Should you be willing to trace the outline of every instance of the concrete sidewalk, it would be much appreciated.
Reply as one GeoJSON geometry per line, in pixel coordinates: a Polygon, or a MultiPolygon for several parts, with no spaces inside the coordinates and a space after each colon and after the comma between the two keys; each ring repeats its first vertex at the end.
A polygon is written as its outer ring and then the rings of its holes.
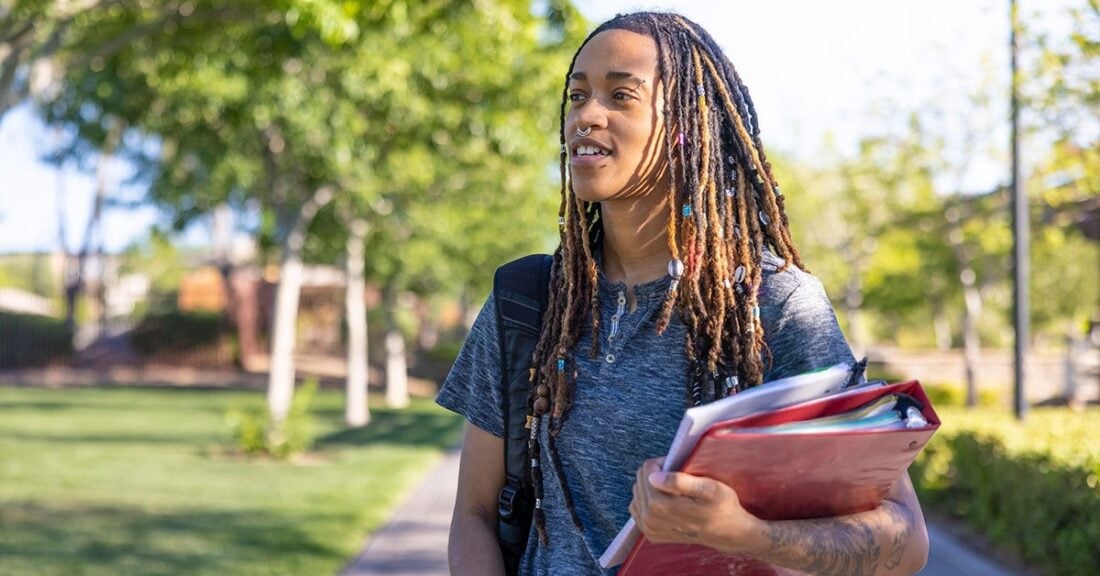
{"type": "Polygon", "coordinates": [[[390,522],[370,537],[359,555],[342,570],[342,576],[445,576],[449,574],[446,549],[450,522],[454,505],[457,486],[459,449],[447,453],[441,462],[427,474],[424,481],[398,509],[390,522]]]}
{"type": "MultiPolygon", "coordinates": [[[[459,452],[455,450],[447,454],[444,458],[400,508],[390,522],[371,537],[360,554],[340,572],[342,576],[448,576],[446,548],[457,483],[459,452]]],[[[949,533],[936,525],[929,524],[931,551],[929,561],[921,576],[1012,576],[1018,573],[1001,566],[971,550],[949,533]]]]}

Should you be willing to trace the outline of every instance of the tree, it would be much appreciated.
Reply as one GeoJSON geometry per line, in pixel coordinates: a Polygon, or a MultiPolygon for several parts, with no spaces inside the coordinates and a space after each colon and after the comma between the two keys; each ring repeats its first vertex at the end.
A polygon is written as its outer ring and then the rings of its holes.
{"type": "Polygon", "coordinates": [[[65,36],[75,17],[83,11],[96,8],[103,4],[102,0],[44,2],[31,0],[0,0],[0,121],[14,107],[34,94],[45,90],[53,81],[54,72],[52,58],[62,46],[65,36]]]}
{"type": "Polygon", "coordinates": [[[392,139],[382,145],[367,141],[374,161],[363,179],[367,184],[338,201],[337,211],[348,214],[327,227],[322,224],[314,238],[320,254],[340,247],[339,221],[358,215],[369,218],[371,232],[367,237],[367,275],[382,286],[385,319],[386,374],[389,403],[405,404],[405,343],[396,321],[399,295],[409,291],[423,298],[436,293],[455,294],[465,290],[487,293],[492,268],[508,257],[544,248],[553,231],[554,196],[547,169],[555,157],[556,101],[547,95],[557,94],[569,49],[581,33],[582,23],[567,4],[551,4],[546,21],[531,13],[525,2],[505,2],[479,11],[459,10],[449,15],[446,34],[423,34],[416,31],[443,29],[433,13],[411,9],[401,25],[409,28],[405,33],[376,37],[354,57],[359,73],[381,79],[375,83],[350,85],[347,90],[370,102],[386,102],[385,106],[374,106],[373,124],[393,131],[392,139]],[[497,58],[455,58],[464,53],[502,56],[497,58]],[[393,63],[418,62],[417,67],[393,63]]]}
{"type": "Polygon", "coordinates": [[[254,197],[271,205],[283,254],[278,303],[269,401],[274,418],[281,421],[289,407],[293,375],[293,329],[300,278],[300,251],[313,214],[332,197],[333,185],[311,176],[308,161],[320,153],[306,154],[304,159],[289,153],[285,138],[287,121],[265,113],[264,103],[274,103],[276,112],[288,110],[304,91],[298,79],[274,66],[317,43],[341,42],[348,31],[331,31],[324,24],[311,28],[302,21],[320,21],[317,13],[325,5],[305,2],[300,13],[293,3],[286,13],[263,9],[263,2],[255,6],[209,1],[161,7],[108,11],[112,17],[99,18],[93,26],[76,26],[69,56],[101,50],[102,37],[132,29],[135,18],[153,18],[162,11],[181,16],[156,36],[140,36],[133,44],[92,61],[88,68],[69,66],[63,90],[45,105],[49,119],[75,126],[77,137],[68,151],[69,156],[86,156],[90,149],[101,148],[108,139],[107,126],[123,123],[135,129],[122,143],[150,183],[150,199],[171,213],[180,228],[224,202],[239,203],[254,197]],[[287,94],[286,98],[269,99],[272,91],[287,94]]]}
{"type": "Polygon", "coordinates": [[[70,152],[104,141],[102,127],[109,118],[121,118],[141,136],[122,140],[150,185],[150,197],[182,225],[224,203],[239,207],[258,200],[263,212],[260,236],[281,247],[280,293],[269,395],[272,415],[284,416],[293,380],[293,304],[297,299],[295,276],[314,236],[321,248],[344,245],[345,229],[326,224],[329,200],[353,219],[364,218],[370,226],[365,265],[390,290],[440,290],[476,273],[447,274],[499,246],[514,251],[525,243],[514,234],[468,250],[465,237],[443,239],[430,233],[463,205],[483,203],[501,211],[472,211],[476,218],[456,224],[459,231],[480,225],[498,232],[532,220],[533,209],[520,198],[548,190],[546,159],[554,159],[552,113],[532,113],[530,102],[548,102],[547,94],[557,94],[566,46],[579,34],[579,22],[568,5],[551,1],[547,18],[533,13],[528,2],[513,1],[470,5],[446,2],[365,4],[289,0],[277,9],[209,0],[192,4],[193,11],[225,9],[217,23],[188,18],[156,37],[145,37],[87,69],[71,72],[60,95],[47,103],[51,119],[76,125],[79,137],[70,152]],[[458,255],[448,261],[435,255],[458,255]]]}
{"type": "MultiPolygon", "coordinates": [[[[828,157],[823,166],[806,166],[792,170],[779,161],[780,175],[790,173],[793,181],[781,180],[784,193],[792,198],[787,204],[794,234],[814,272],[839,299],[848,337],[857,351],[866,345],[870,332],[862,318],[862,310],[875,310],[888,319],[897,316],[903,309],[904,298],[891,298],[889,302],[867,301],[867,279],[875,279],[871,267],[891,251],[882,241],[897,233],[894,223],[924,190],[913,188],[918,185],[910,176],[915,164],[917,151],[908,140],[888,134],[866,136],[857,143],[857,153],[851,157],[843,157],[830,143],[828,157]]],[[[911,283],[888,283],[873,286],[906,289],[911,283]]],[[[896,262],[888,257],[887,264],[896,262]]]]}
{"type": "Polygon", "coordinates": [[[1100,193],[1100,40],[1096,33],[1100,24],[1100,0],[1087,0],[1070,9],[1070,34],[1056,37],[1040,30],[1029,31],[1034,57],[1024,83],[1025,103],[1030,110],[1032,142],[1038,144],[1039,158],[1027,182],[1034,201],[1032,222],[1034,226],[1032,294],[1043,295],[1032,302],[1032,321],[1036,328],[1060,332],[1069,324],[1072,332],[1083,333],[1089,319],[1099,317],[1100,244],[1085,237],[1078,224],[1090,206],[1095,210],[1100,193]]]}

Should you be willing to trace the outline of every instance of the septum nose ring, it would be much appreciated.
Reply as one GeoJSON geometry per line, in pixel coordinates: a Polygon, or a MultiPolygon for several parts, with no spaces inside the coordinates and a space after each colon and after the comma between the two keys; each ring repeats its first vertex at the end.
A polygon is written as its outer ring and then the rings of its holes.
{"type": "Polygon", "coordinates": [[[579,128],[576,129],[576,133],[578,137],[584,137],[588,136],[591,132],[592,128],[590,126],[583,129],[579,128]]]}

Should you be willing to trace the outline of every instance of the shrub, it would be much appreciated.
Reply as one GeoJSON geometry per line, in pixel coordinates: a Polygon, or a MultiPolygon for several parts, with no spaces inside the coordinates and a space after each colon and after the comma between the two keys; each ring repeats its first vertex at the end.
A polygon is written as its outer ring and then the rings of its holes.
{"type": "Polygon", "coordinates": [[[150,314],[144,317],[134,329],[132,333],[133,344],[136,350],[144,354],[150,354],[162,349],[170,349],[185,350],[216,343],[221,334],[222,319],[220,315],[208,313],[173,310],[150,314]]]}
{"type": "Polygon", "coordinates": [[[1024,560],[1052,574],[1095,574],[1100,558],[1100,476],[1100,409],[1081,414],[1065,409],[1034,409],[1023,425],[1004,414],[943,408],[939,413],[944,424],[910,470],[924,504],[967,521],[998,544],[1017,553],[1024,560]]]}
{"type": "MultiPolygon", "coordinates": [[[[955,384],[921,384],[933,405],[939,407],[966,407],[966,390],[964,386],[955,384]]],[[[996,407],[1006,405],[1004,396],[1000,391],[991,389],[978,389],[978,407],[996,407]]]]}
{"type": "Polygon", "coordinates": [[[131,332],[130,339],[135,350],[148,359],[163,363],[207,366],[230,364],[234,358],[232,339],[226,330],[223,318],[219,313],[197,312],[184,312],[177,309],[147,314],[131,332]]]}
{"type": "Polygon", "coordinates": [[[232,435],[238,448],[250,456],[266,455],[282,460],[286,460],[297,454],[307,451],[312,445],[315,435],[315,427],[310,409],[318,388],[317,379],[309,379],[296,391],[286,418],[281,421],[273,420],[265,405],[231,411],[226,417],[232,429],[232,435]]]}
{"type": "Polygon", "coordinates": [[[73,332],[67,328],[62,320],[41,316],[0,312],[0,367],[40,366],[69,359],[72,352],[73,332]]]}

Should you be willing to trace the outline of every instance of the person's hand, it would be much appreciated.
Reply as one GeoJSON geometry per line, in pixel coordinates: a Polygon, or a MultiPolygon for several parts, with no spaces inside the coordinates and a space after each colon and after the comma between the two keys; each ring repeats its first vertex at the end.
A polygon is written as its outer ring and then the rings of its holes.
{"type": "Polygon", "coordinates": [[[663,458],[646,460],[638,470],[633,490],[633,499],[629,510],[639,528],[651,542],[700,544],[728,552],[750,552],[762,534],[761,521],[743,508],[735,491],[730,487],[713,479],[681,473],[666,473],[661,471],[663,458]]]}

